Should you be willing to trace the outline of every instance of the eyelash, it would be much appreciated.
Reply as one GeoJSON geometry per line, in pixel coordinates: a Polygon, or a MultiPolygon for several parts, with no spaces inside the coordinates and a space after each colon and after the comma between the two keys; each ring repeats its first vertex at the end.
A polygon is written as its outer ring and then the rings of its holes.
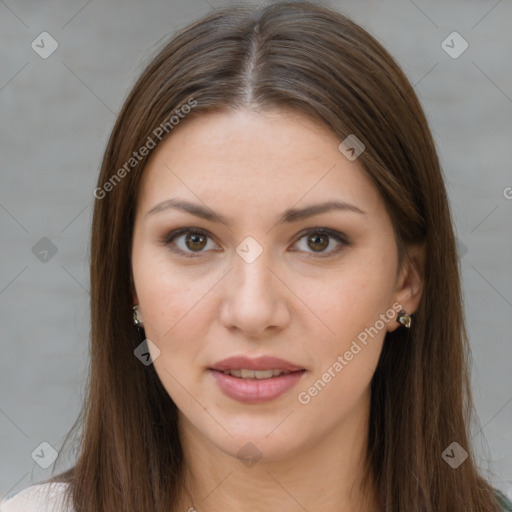
{"type": "MultiPolygon", "coordinates": [[[[345,247],[351,245],[351,243],[343,233],[327,228],[311,228],[300,233],[294,245],[304,238],[313,234],[326,235],[337,241],[340,245],[333,250],[326,252],[309,252],[313,257],[326,258],[336,254],[345,247]]],[[[197,228],[181,228],[171,232],[160,241],[161,245],[168,247],[171,251],[181,255],[187,258],[191,258],[200,257],[205,251],[187,252],[180,249],[175,246],[172,247],[174,240],[185,234],[201,235],[213,239],[207,231],[197,228]]]]}

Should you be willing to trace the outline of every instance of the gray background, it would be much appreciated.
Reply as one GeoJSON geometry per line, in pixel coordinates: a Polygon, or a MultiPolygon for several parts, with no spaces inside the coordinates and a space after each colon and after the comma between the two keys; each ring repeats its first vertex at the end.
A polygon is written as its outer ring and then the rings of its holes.
{"type": "MultiPolygon", "coordinates": [[[[0,280],[2,342],[0,414],[1,444],[0,497],[49,477],[53,468],[41,468],[30,456],[43,441],[58,449],[76,417],[82,400],[88,361],[88,281],[89,233],[93,202],[93,192],[102,154],[117,112],[143,66],[162,42],[180,27],[224,2],[211,0],[177,1],[48,1],[0,0],[1,53],[0,82],[2,186],[0,190],[0,215],[3,249],[0,280]],[[46,59],[41,58],[30,45],[45,30],[58,42],[58,49],[46,59]],[[57,254],[40,252],[50,247],[47,240],[32,248],[45,236],[56,246],[57,254]]],[[[417,0],[359,1],[331,1],[331,5],[354,18],[378,38],[397,59],[413,83],[428,116],[437,143],[447,181],[459,243],[467,320],[474,361],[472,381],[480,424],[472,429],[483,473],[512,498],[512,384],[511,380],[512,282],[512,172],[512,5],[510,0],[467,0],[437,1],[417,0]],[[467,50],[455,60],[446,53],[440,44],[455,30],[470,44],[467,50]]]]}

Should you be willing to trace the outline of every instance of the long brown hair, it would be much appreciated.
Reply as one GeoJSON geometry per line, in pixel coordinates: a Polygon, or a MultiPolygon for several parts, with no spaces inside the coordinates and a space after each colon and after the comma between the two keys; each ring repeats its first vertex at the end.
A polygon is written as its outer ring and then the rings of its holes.
{"type": "Polygon", "coordinates": [[[294,108],[324,123],[342,140],[354,133],[367,147],[358,160],[382,195],[394,226],[401,262],[408,244],[426,243],[423,296],[410,330],[400,329],[387,334],[380,359],[372,381],[367,466],[374,476],[385,512],[489,512],[499,510],[491,485],[477,472],[468,429],[474,413],[469,376],[470,354],[464,323],[459,276],[459,265],[447,195],[436,150],[423,110],[407,78],[387,51],[367,32],[345,16],[320,5],[304,2],[283,2],[260,7],[237,6],[216,10],[178,32],[147,66],[123,105],[106,148],[98,183],[94,213],[91,246],[91,365],[84,408],[73,428],[83,426],[79,456],[74,466],[51,480],[69,482],[69,496],[77,512],[173,511],[182,488],[183,455],[177,430],[177,413],[175,404],[164,389],[152,365],[144,366],[133,354],[140,340],[132,325],[131,246],[138,187],[148,156],[132,161],[133,152],[148,144],[149,138],[159,144],[158,127],[166,126],[171,137],[170,116],[183,105],[195,103],[183,122],[209,111],[229,111],[246,106],[261,111],[283,108],[294,108]],[[456,470],[444,461],[441,454],[454,441],[467,451],[468,457],[456,470]]]}

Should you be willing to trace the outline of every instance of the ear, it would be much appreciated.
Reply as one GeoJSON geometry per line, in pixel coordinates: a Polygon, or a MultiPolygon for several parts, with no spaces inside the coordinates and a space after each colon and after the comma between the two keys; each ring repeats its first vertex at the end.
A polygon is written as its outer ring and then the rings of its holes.
{"type": "Polygon", "coordinates": [[[137,294],[135,288],[134,282],[133,275],[134,274],[130,273],[130,288],[132,297],[132,301],[133,305],[137,305],[138,303],[138,299],[137,294]]]}
{"type": "MultiPolygon", "coordinates": [[[[415,312],[419,305],[422,295],[424,283],[426,251],[426,243],[417,245],[407,247],[403,262],[397,277],[394,295],[394,303],[399,303],[401,307],[406,313],[411,314],[415,312]]],[[[397,322],[395,317],[395,321],[388,323],[388,331],[392,332],[402,324],[397,322]]]]}

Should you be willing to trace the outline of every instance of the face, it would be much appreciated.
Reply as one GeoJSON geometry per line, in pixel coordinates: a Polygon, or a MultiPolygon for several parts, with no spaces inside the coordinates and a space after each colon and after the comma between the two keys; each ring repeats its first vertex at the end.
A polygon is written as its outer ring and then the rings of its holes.
{"type": "Polygon", "coordinates": [[[412,313],[414,306],[405,272],[398,269],[398,257],[392,224],[379,194],[356,159],[350,162],[338,149],[341,140],[326,127],[299,113],[282,110],[264,114],[242,109],[234,113],[209,113],[186,121],[155,149],[144,171],[138,197],[132,256],[134,299],[152,347],[155,371],[179,410],[180,425],[202,441],[234,455],[250,441],[266,459],[277,460],[341,434],[348,426],[367,421],[370,382],[376,367],[386,331],[397,329],[396,313],[400,306],[412,313]]]}

